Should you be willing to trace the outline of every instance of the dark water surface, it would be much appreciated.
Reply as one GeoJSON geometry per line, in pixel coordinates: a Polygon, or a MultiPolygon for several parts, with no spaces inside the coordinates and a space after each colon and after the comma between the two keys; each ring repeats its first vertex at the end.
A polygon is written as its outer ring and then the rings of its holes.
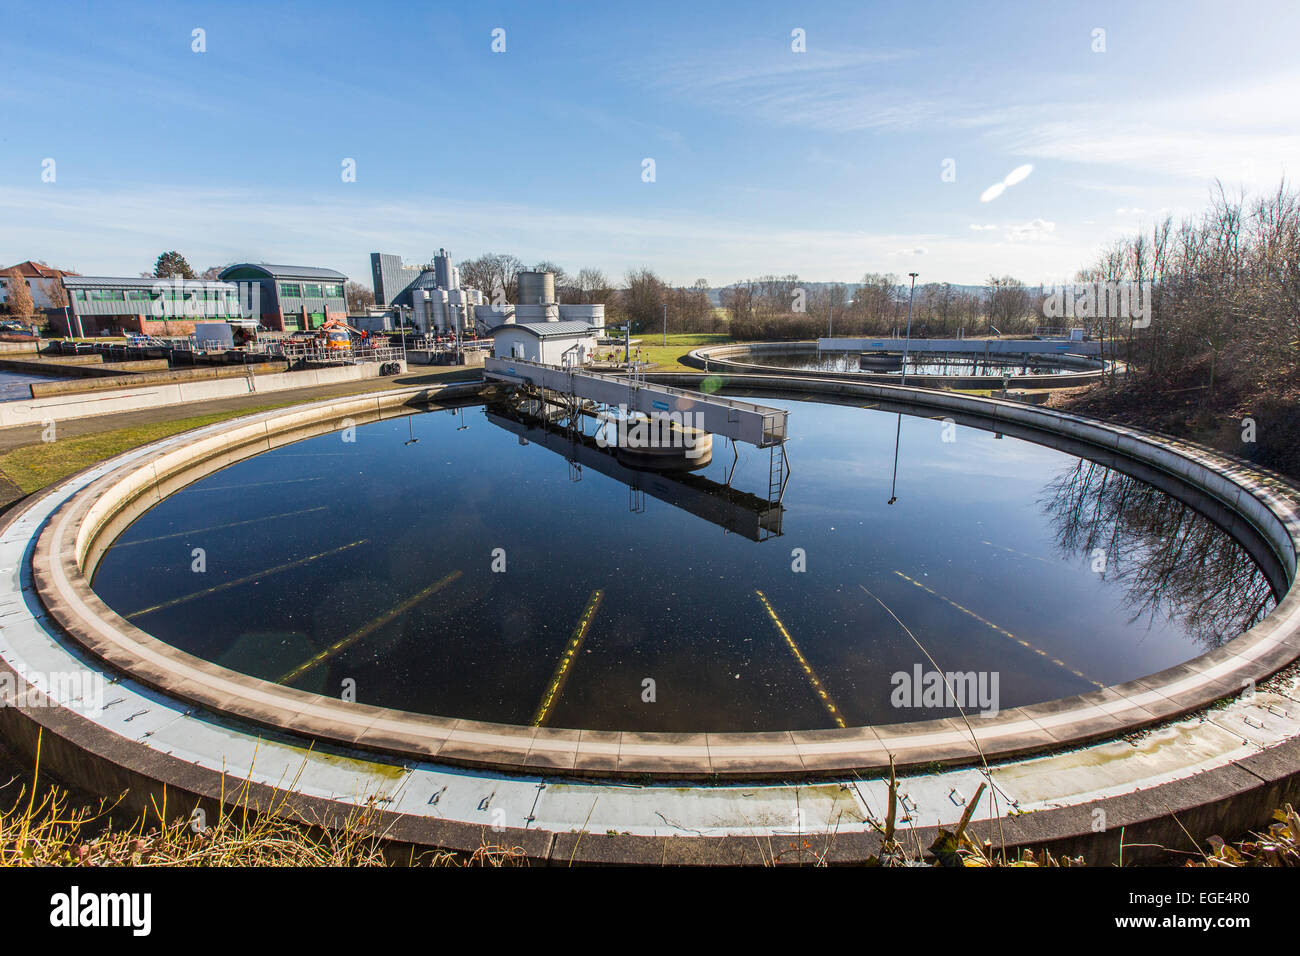
{"type": "Polygon", "coordinates": [[[37,383],[53,381],[55,377],[6,370],[0,372],[0,401],[9,401],[19,399],[30,399],[32,395],[29,386],[33,383],[37,383]]]}
{"type": "MultiPolygon", "coordinates": [[[[931,668],[917,640],[944,671],[975,671],[997,680],[999,706],[1008,707],[1084,692],[1185,661],[1237,635],[1274,605],[1270,585],[1246,551],[1215,524],[1170,495],[1112,469],[1045,446],[972,428],[874,409],[762,399],[790,409],[789,475],[781,535],[758,541],[655,497],[666,494],[761,537],[749,499],[708,493],[725,479],[733,454],[719,438],[711,466],[685,481],[571,463],[538,440],[545,436],[474,406],[410,416],[311,439],[232,465],[175,494],[138,519],[105,555],[93,587],[117,611],[172,645],[239,671],[321,693],[430,714],[517,723],[535,722],[584,615],[590,619],[544,719],[547,726],[662,731],[790,730],[923,719],[955,710],[894,706],[895,674],[931,668]],[[896,503],[889,504],[898,437],[896,503]]],[[[769,453],[743,445],[732,485],[767,496],[769,453]]]]}

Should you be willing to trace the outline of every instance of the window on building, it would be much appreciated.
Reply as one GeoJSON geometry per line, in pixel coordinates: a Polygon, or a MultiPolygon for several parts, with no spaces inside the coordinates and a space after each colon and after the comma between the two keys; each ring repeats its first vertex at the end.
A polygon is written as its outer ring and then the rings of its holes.
{"type": "Polygon", "coordinates": [[[304,285],[303,298],[319,298],[323,296],[322,285],[317,283],[308,283],[304,285]]]}
{"type": "Polygon", "coordinates": [[[281,296],[290,297],[301,297],[302,293],[300,284],[296,283],[281,283],[279,288],[281,296]]]}
{"type": "Polygon", "coordinates": [[[325,297],[340,298],[344,297],[343,285],[341,284],[329,284],[325,286],[325,297]]]}

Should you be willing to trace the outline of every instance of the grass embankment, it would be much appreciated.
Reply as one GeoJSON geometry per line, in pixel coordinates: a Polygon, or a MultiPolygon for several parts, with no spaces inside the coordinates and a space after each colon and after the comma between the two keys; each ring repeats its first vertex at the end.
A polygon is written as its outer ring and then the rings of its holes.
{"type": "MultiPolygon", "coordinates": [[[[178,433],[229,419],[332,397],[346,398],[405,385],[445,384],[464,376],[467,370],[458,366],[443,369],[409,372],[395,378],[376,379],[369,382],[369,387],[331,394],[328,390],[306,396],[299,395],[158,422],[149,422],[46,442],[38,440],[0,455],[0,476],[6,478],[24,494],[29,494],[99,462],[131,449],[178,433]]],[[[183,414],[184,406],[175,406],[176,414],[183,414]]]]}
{"type": "Polygon", "coordinates": [[[1300,365],[1268,371],[1237,367],[1230,379],[1221,373],[1213,379],[1210,356],[1203,356],[1175,373],[1159,379],[1143,376],[1112,386],[1108,384],[1054,394],[1049,406],[1120,424],[1133,425],[1184,438],[1248,460],[1300,481],[1300,444],[1295,440],[1300,431],[1300,365]]]}
{"type": "Polygon", "coordinates": [[[136,447],[185,431],[244,415],[286,406],[295,402],[282,402],[115,429],[99,433],[38,443],[15,449],[0,456],[0,471],[26,495],[90,466],[136,447]]]}

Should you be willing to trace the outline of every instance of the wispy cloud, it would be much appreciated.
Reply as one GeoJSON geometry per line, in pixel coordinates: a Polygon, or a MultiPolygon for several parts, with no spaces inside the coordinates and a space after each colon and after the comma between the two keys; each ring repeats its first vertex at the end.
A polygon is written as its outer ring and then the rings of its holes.
{"type": "Polygon", "coordinates": [[[770,123],[837,132],[876,131],[975,132],[1002,154],[1129,169],[1203,180],[1219,177],[1263,183],[1300,160],[1300,72],[1240,80],[1232,86],[1170,94],[1103,96],[1091,90],[1085,98],[1069,89],[1007,92],[1000,101],[981,95],[896,87],[882,64],[919,56],[915,50],[886,50],[871,52],[767,56],[740,63],[717,62],[701,52],[656,71],[639,74],[641,81],[710,108],[770,123]]]}
{"type": "Polygon", "coordinates": [[[919,128],[937,121],[950,110],[940,97],[931,101],[890,89],[889,74],[880,67],[919,55],[912,49],[852,51],[812,50],[803,54],[732,54],[721,58],[716,50],[687,53],[671,61],[630,67],[626,72],[628,80],[719,110],[777,123],[837,131],[919,128]]]}
{"type": "Polygon", "coordinates": [[[1039,218],[1035,218],[1024,223],[1011,225],[1007,230],[1005,236],[1007,240],[1012,242],[1043,241],[1054,238],[1056,223],[1039,218]]]}

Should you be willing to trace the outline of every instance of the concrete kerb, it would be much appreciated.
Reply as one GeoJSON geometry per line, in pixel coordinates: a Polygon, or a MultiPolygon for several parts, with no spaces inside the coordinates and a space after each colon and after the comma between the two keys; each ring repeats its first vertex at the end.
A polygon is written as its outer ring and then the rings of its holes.
{"type": "MultiPolygon", "coordinates": [[[[245,677],[177,652],[112,614],[84,585],[83,562],[112,537],[116,515],[172,485],[188,484],[191,468],[268,448],[276,436],[330,430],[341,418],[372,414],[420,399],[451,399],[444,390],[406,389],[269,413],[203,429],[181,447],[167,447],[114,470],[81,490],[57,510],[38,539],[35,578],[42,602],[79,645],[152,687],[240,721],[368,752],[499,770],[535,769],[541,756],[570,776],[747,779],[833,776],[846,770],[868,774],[881,768],[894,751],[902,768],[975,759],[968,735],[950,721],[765,736],[751,749],[742,735],[591,734],[547,731],[424,717],[354,704],[345,705],[245,677]]],[[[993,761],[1102,740],[1190,712],[1236,690],[1238,679],[1262,680],[1296,658],[1300,601],[1292,589],[1262,624],[1202,659],[1099,693],[1018,709],[980,729],[986,757],[993,761]]],[[[1293,489],[1284,481],[1193,449],[1207,493],[1232,500],[1275,545],[1293,577],[1300,530],[1293,489]]],[[[1140,452],[1179,472],[1159,451],[1168,447],[1136,432],[1017,405],[908,388],[907,403],[948,409],[1012,423],[1029,413],[1037,430],[1089,433],[1094,447],[1140,452]]],[[[666,844],[702,862],[755,862],[755,847],[743,841],[710,838],[687,852],[681,842],[630,838],[592,843],[574,859],[660,859],[666,844]]],[[[446,823],[434,838],[428,820],[401,823],[414,845],[478,845],[484,828],[446,823]]],[[[1090,838],[1068,814],[1041,811],[1026,837],[1070,847],[1090,838]]],[[[1284,756],[1251,779],[1267,781],[1270,794],[1292,793],[1295,778],[1284,756]]],[[[834,857],[859,858],[877,844],[872,834],[844,834],[834,857]]],[[[528,851],[544,858],[577,850],[577,841],[560,834],[528,851]]],[[[736,381],[741,387],[786,388],[807,393],[810,382],[768,381],[736,381]]],[[[898,399],[901,389],[863,385],[878,397],[898,399]]],[[[212,780],[185,791],[212,797],[212,780]]],[[[10,707],[0,717],[10,724],[22,710],[10,707]]],[[[156,766],[162,758],[153,751],[141,758],[156,766]]],[[[160,778],[137,766],[139,780],[160,778]]],[[[537,843],[538,830],[519,838],[537,843]]],[[[6,529],[22,509],[6,515],[6,529]]]]}

